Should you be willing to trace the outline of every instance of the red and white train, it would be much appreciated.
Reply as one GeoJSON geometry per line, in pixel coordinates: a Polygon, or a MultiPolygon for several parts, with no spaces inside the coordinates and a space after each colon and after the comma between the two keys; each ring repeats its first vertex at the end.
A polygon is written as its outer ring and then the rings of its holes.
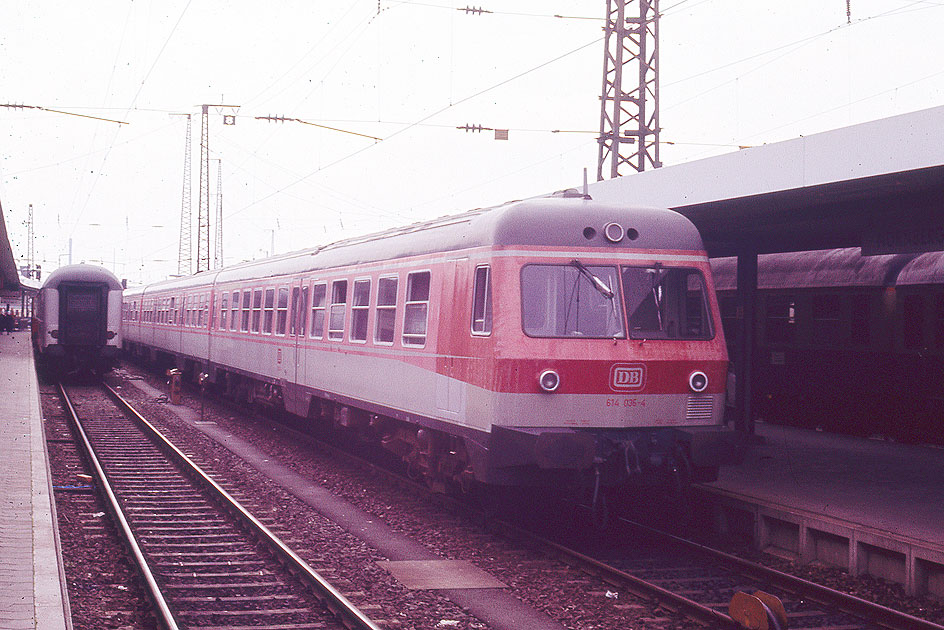
{"type": "Polygon", "coordinates": [[[575,479],[604,486],[669,479],[711,480],[732,455],[731,434],[723,425],[727,353],[708,262],[699,234],[688,220],[672,211],[602,205],[572,191],[458,215],[124,291],[124,345],[132,353],[182,369],[190,379],[203,372],[217,388],[243,400],[271,403],[299,416],[356,430],[379,441],[436,484],[461,484],[472,479],[491,484],[561,483],[575,479]]]}

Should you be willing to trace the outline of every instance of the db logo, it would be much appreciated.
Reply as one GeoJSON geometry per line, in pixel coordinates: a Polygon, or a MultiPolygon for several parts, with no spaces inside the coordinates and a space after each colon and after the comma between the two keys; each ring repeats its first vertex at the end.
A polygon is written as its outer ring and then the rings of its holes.
{"type": "Polygon", "coordinates": [[[634,391],[641,390],[645,384],[645,366],[640,364],[614,364],[611,369],[610,378],[610,386],[615,391],[634,391]]]}

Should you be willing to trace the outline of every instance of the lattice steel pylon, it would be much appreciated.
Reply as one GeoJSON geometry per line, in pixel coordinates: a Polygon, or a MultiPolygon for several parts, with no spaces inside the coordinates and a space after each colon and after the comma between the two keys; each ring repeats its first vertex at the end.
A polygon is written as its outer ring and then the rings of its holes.
{"type": "Polygon", "coordinates": [[[209,105],[202,105],[201,132],[200,179],[199,205],[197,225],[197,273],[208,270],[210,266],[210,226],[209,203],[209,156],[208,117],[209,105]]]}
{"type": "Polygon", "coordinates": [[[659,157],[658,57],[658,0],[607,0],[607,20],[605,30],[605,54],[600,126],[597,179],[614,178],[626,172],[625,164],[641,173],[648,166],[655,168],[662,166],[659,157]],[[638,15],[627,16],[627,9],[634,3],[639,7],[638,15]],[[633,147],[632,151],[623,151],[624,147],[633,147]]]}
{"type": "Polygon", "coordinates": [[[217,195],[215,232],[214,253],[214,259],[213,268],[216,269],[223,267],[223,222],[222,171],[222,160],[217,160],[218,164],[218,172],[216,193],[217,195]]]}
{"type": "Polygon", "coordinates": [[[192,271],[192,240],[191,236],[192,226],[191,187],[192,180],[191,167],[191,144],[192,140],[191,127],[192,122],[190,114],[179,114],[186,116],[187,120],[183,178],[182,200],[177,274],[181,276],[190,275],[192,271]]]}

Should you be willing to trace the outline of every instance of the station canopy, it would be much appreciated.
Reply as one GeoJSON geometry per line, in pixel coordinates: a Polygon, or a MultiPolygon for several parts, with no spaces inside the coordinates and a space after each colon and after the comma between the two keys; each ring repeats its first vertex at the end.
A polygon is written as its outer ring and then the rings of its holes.
{"type": "Polygon", "coordinates": [[[743,149],[729,154],[592,183],[588,191],[595,200],[671,208],[692,220],[699,229],[710,257],[853,247],[861,247],[865,255],[944,251],[944,106],[942,106],[776,143],[743,149]]]}

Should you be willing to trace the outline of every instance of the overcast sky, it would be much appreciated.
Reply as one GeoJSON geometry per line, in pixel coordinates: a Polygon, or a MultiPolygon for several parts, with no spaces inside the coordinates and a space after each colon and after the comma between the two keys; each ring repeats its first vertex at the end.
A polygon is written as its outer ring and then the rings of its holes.
{"type": "MultiPolygon", "coordinates": [[[[0,197],[15,257],[26,258],[26,209],[33,203],[36,259],[48,271],[71,260],[101,263],[134,283],[161,279],[177,271],[186,125],[186,114],[192,114],[192,206],[195,219],[199,205],[200,104],[227,104],[238,108],[210,108],[209,128],[210,163],[211,214],[215,222],[217,170],[221,163],[225,262],[229,264],[424,219],[578,185],[585,167],[595,175],[602,81],[604,0],[478,0],[474,5],[450,1],[286,0],[264,3],[241,0],[9,0],[0,4],[0,103],[43,107],[47,110],[0,108],[0,197]],[[510,130],[508,141],[455,129],[467,123],[510,130]],[[279,115],[333,128],[260,119],[279,115]],[[473,14],[455,9],[477,5],[494,13],[473,14]],[[236,114],[235,125],[223,125],[223,115],[236,114]]],[[[944,104],[944,0],[850,0],[851,24],[845,0],[661,0],[661,160],[669,165],[944,104]]]]}

